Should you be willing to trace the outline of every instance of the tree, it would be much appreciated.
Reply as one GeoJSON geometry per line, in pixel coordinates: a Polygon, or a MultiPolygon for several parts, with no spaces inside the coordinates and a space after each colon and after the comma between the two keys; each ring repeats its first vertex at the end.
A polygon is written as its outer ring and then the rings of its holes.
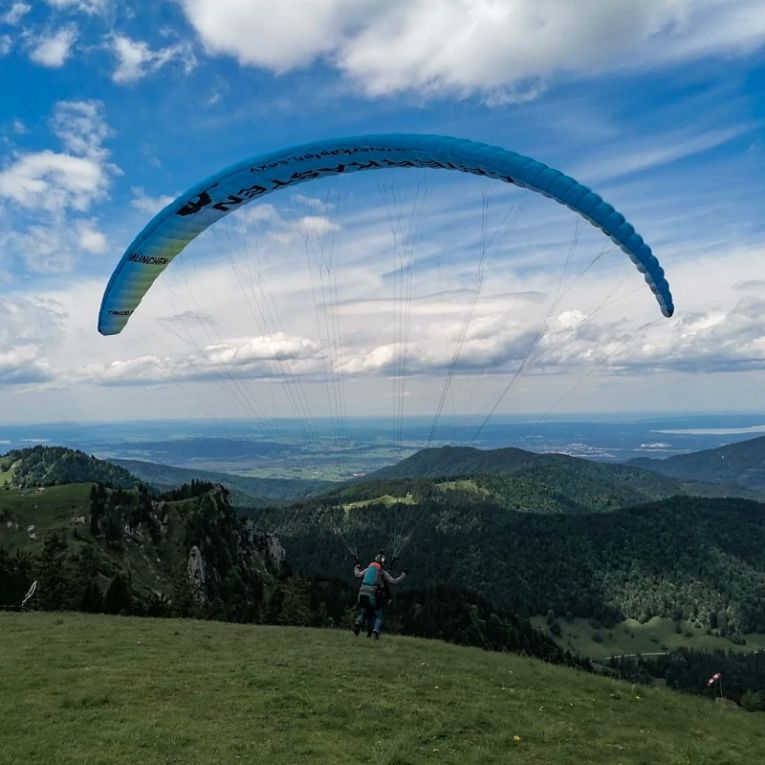
{"type": "Polygon", "coordinates": [[[279,614],[277,620],[279,624],[299,626],[311,626],[314,622],[314,615],[311,609],[311,601],[308,583],[299,576],[290,576],[282,585],[283,597],[279,614]]]}
{"type": "Polygon", "coordinates": [[[111,581],[104,598],[104,609],[107,613],[114,614],[127,614],[132,612],[132,599],[130,589],[130,584],[128,579],[123,573],[117,573],[111,581]]]}

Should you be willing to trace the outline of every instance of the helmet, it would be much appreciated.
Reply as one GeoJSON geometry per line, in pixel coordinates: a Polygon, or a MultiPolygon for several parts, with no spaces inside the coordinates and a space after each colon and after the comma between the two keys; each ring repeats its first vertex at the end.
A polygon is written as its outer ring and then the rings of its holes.
{"type": "Polygon", "coordinates": [[[380,551],[376,556],[374,561],[382,565],[386,562],[385,554],[384,551],[380,551]]]}

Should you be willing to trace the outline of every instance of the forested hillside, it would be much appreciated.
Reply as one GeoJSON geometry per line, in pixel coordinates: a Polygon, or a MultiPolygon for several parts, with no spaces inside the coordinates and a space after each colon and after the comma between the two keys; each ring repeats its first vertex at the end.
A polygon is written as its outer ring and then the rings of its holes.
{"type": "Polygon", "coordinates": [[[0,457],[0,483],[19,488],[50,486],[61,484],[93,481],[111,485],[116,488],[134,488],[141,484],[139,480],[125,469],[97,459],[83,452],[62,447],[36,446],[28,449],[10,451],[0,457]]]}
{"type": "Polygon", "coordinates": [[[198,483],[167,497],[153,497],[142,487],[136,490],[112,489],[100,484],[78,484],[0,494],[0,603],[18,603],[32,580],[39,580],[34,606],[46,609],[67,609],[116,613],[195,615],[241,621],[257,620],[264,613],[266,585],[274,582],[280,573],[281,551],[276,542],[236,514],[227,502],[225,489],[198,483]]]}
{"type": "Polygon", "coordinates": [[[677,479],[684,480],[714,482],[743,487],[765,492],[765,437],[760,437],[712,449],[660,459],[641,458],[630,461],[629,465],[647,469],[677,479]]]}
{"type": "Polygon", "coordinates": [[[522,614],[549,614],[556,617],[585,617],[610,625],[629,616],[643,622],[653,616],[690,620],[725,635],[751,631],[765,632],[765,505],[744,500],[679,497],[610,513],[544,515],[516,512],[479,500],[458,506],[431,497],[415,505],[367,505],[354,511],[328,506],[257,512],[258,524],[277,532],[293,565],[309,573],[342,574],[348,567],[336,564],[351,546],[368,555],[379,547],[403,548],[401,559],[412,571],[412,582],[425,585],[445,579],[476,590],[501,605],[522,614]]]}
{"type": "MultiPolygon", "coordinates": [[[[705,496],[741,496],[759,500],[759,494],[745,487],[730,485],[720,486],[699,475],[689,479],[683,478],[679,480],[637,467],[594,461],[561,454],[539,454],[513,448],[483,450],[467,447],[441,447],[422,450],[396,464],[359,479],[358,484],[379,481],[423,479],[480,479],[483,486],[489,477],[506,479],[499,495],[507,497],[514,493],[520,497],[537,495],[541,497],[530,501],[538,506],[556,511],[609,510],[682,494],[705,496]]],[[[523,509],[522,504],[511,501],[500,502],[505,506],[523,509]]],[[[503,484],[495,480],[494,487],[503,484]]]]}

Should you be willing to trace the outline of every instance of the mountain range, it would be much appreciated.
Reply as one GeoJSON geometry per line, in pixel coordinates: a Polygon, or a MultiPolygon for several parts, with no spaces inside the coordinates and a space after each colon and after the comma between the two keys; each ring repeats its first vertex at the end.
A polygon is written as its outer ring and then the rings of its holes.
{"type": "MultiPolygon", "coordinates": [[[[690,470],[669,476],[637,466],[601,463],[555,454],[536,454],[517,449],[482,450],[447,447],[424,450],[397,464],[319,494],[317,485],[260,482],[260,493],[274,493],[236,514],[225,491],[199,479],[159,494],[124,469],[80,453],[40,446],[0,457],[0,544],[7,554],[33,554],[37,563],[7,563],[30,573],[42,560],[58,561],[59,570],[81,572],[104,600],[118,573],[126,580],[133,600],[161,611],[163,599],[186,604],[186,614],[201,610],[240,619],[246,602],[257,602],[260,615],[296,611],[295,602],[339,615],[335,592],[352,601],[349,556],[371,554],[382,546],[412,569],[411,586],[432,589],[444,583],[479,592],[498,607],[521,615],[580,616],[610,625],[628,616],[643,621],[656,615],[689,622],[728,637],[765,629],[765,505],[745,498],[758,495],[753,454],[765,449],[763,438],[725,453],[726,472],[690,470]],[[191,572],[206,571],[204,601],[196,597],[191,572]],[[727,482],[735,476],[747,474],[747,486],[727,482]],[[306,578],[285,584],[295,572],[306,578]]],[[[715,455],[686,455],[701,464],[715,455]]]]}

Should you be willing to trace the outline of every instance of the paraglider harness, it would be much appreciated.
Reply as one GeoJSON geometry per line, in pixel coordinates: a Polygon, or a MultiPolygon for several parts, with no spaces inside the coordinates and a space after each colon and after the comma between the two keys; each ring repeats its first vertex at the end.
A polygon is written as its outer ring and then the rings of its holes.
{"type": "Polygon", "coordinates": [[[362,580],[358,595],[357,602],[358,607],[373,611],[383,606],[390,601],[390,592],[388,584],[383,574],[383,565],[385,561],[384,555],[381,553],[376,557],[382,559],[373,561],[369,564],[362,580]]]}

